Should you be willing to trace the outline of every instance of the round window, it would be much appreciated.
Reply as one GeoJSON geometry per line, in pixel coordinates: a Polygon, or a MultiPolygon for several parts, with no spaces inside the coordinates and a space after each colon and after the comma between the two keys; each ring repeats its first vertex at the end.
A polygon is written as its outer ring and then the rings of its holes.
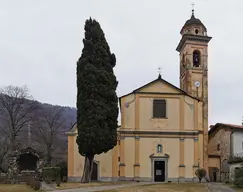
{"type": "Polygon", "coordinates": [[[195,33],[198,34],[199,32],[198,28],[197,30],[196,28],[195,33]]]}

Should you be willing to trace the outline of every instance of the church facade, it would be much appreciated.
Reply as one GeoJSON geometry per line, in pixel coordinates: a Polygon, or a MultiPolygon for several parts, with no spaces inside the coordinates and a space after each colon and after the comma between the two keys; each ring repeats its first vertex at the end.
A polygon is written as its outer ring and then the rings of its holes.
{"type": "MultiPolygon", "coordinates": [[[[207,29],[199,19],[195,18],[193,11],[190,19],[186,21],[180,32],[182,37],[176,49],[180,54],[180,89],[165,80],[160,76],[153,81],[137,89],[126,95],[122,96],[119,100],[121,112],[121,125],[118,129],[118,142],[116,146],[107,153],[95,156],[94,167],[92,175],[92,180],[123,180],[146,181],[164,182],[169,181],[196,181],[195,171],[199,166],[208,169],[208,81],[207,71],[208,69],[208,44],[211,39],[207,34],[207,29]]],[[[76,124],[68,133],[68,174],[69,180],[80,180],[82,174],[84,163],[84,158],[79,155],[76,141],[77,133],[76,124]]]]}

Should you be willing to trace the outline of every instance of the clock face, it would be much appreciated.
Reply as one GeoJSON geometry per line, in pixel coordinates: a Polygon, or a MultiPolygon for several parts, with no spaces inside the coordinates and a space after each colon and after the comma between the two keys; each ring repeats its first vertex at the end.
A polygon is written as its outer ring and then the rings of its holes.
{"type": "Polygon", "coordinates": [[[195,81],[195,86],[198,87],[200,86],[200,82],[199,81],[195,81]]]}

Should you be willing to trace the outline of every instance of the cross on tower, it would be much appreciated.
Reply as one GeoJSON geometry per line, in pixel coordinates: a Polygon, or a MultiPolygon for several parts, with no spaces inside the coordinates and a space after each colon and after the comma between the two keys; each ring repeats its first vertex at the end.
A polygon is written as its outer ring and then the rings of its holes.
{"type": "Polygon", "coordinates": [[[161,67],[156,68],[158,69],[158,72],[160,76],[161,74],[161,67]]]}
{"type": "Polygon", "coordinates": [[[194,5],[194,3],[190,4],[192,5],[192,10],[194,10],[195,3],[194,5]]]}
{"type": "Polygon", "coordinates": [[[161,78],[161,67],[158,67],[157,69],[159,74],[159,78],[161,78]]]}
{"type": "Polygon", "coordinates": [[[192,13],[194,16],[194,8],[195,4],[194,3],[190,4],[192,5],[192,13]]]}

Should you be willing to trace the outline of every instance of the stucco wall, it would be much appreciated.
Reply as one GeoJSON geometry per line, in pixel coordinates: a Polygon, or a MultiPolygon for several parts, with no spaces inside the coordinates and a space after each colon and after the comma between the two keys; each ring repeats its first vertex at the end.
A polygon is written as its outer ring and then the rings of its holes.
{"type": "Polygon", "coordinates": [[[122,128],[133,129],[135,126],[135,95],[133,94],[131,94],[123,98],[122,99],[121,104],[122,102],[121,108],[122,106],[121,115],[122,128]],[[129,106],[124,105],[126,104],[127,102],[129,106]]]}
{"type": "Polygon", "coordinates": [[[140,88],[140,92],[153,92],[168,93],[179,93],[179,91],[164,83],[160,82],[156,82],[152,84],[151,84],[148,86],[141,89],[140,88]]]}
{"type": "Polygon", "coordinates": [[[185,177],[188,178],[193,178],[194,172],[193,173],[194,157],[194,140],[192,139],[185,139],[185,167],[185,177]]]}
{"type": "Polygon", "coordinates": [[[125,149],[125,166],[126,164],[125,169],[126,177],[134,177],[134,167],[133,169],[135,162],[135,140],[134,138],[130,138],[128,137],[124,139],[125,149]]]}
{"type": "MultiPolygon", "coordinates": [[[[203,130],[199,123],[202,122],[200,109],[202,110],[200,102],[188,96],[181,94],[178,90],[160,81],[140,90],[142,93],[131,94],[121,98],[121,125],[119,135],[120,141],[116,151],[112,150],[105,154],[95,156],[95,160],[99,163],[99,178],[111,178],[120,173],[120,179],[131,179],[138,178],[151,180],[153,174],[152,159],[158,157],[168,159],[168,169],[167,173],[168,179],[176,181],[179,177],[189,179],[194,178],[195,165],[203,166],[203,135],[189,132],[190,131],[203,130]],[[161,119],[153,118],[153,99],[160,98],[167,100],[167,118],[161,119]],[[163,153],[157,154],[156,148],[159,143],[163,146],[163,153]],[[118,166],[118,156],[120,161],[118,166]],[[158,92],[153,95],[152,92],[158,92]]],[[[80,177],[82,173],[84,164],[84,158],[79,155],[78,151],[78,147],[76,143],[76,136],[69,136],[69,176],[80,177]]]]}
{"type": "Polygon", "coordinates": [[[179,97],[175,98],[169,98],[165,96],[158,97],[158,99],[165,99],[166,101],[166,106],[167,118],[161,119],[153,118],[153,98],[149,97],[145,98],[142,96],[140,96],[140,105],[139,109],[140,109],[139,125],[140,125],[139,129],[142,130],[179,130],[180,110],[180,99],[179,97]]]}
{"type": "Polygon", "coordinates": [[[160,82],[157,82],[139,90],[142,94],[138,93],[129,95],[121,98],[121,129],[129,129],[150,130],[203,130],[202,125],[202,104],[196,100],[188,96],[182,95],[172,95],[176,93],[180,93],[176,89],[172,88],[164,83],[160,82]],[[158,119],[153,117],[153,99],[166,99],[166,106],[167,118],[158,119]],[[137,124],[140,127],[136,127],[136,118],[139,122],[137,124]],[[151,93],[157,93],[161,91],[161,94],[148,94],[151,93]]]}
{"type": "MultiPolygon", "coordinates": [[[[183,96],[184,112],[184,124],[185,130],[194,130],[195,128],[195,122],[194,118],[195,120],[194,114],[195,116],[195,110],[197,109],[194,104],[194,99],[191,98],[187,96],[183,96]]],[[[197,106],[197,103],[196,104],[197,106]]]]}
{"type": "Polygon", "coordinates": [[[236,131],[232,134],[233,140],[233,155],[238,156],[243,156],[243,131],[236,131]]]}
{"type": "MultiPolygon", "coordinates": [[[[76,136],[68,136],[69,140],[69,148],[68,161],[73,161],[73,165],[72,162],[70,162],[68,164],[68,176],[71,177],[77,178],[81,178],[83,171],[84,166],[84,162],[85,158],[79,154],[78,150],[78,146],[76,143],[76,137],[78,136],[74,135],[76,136]],[[73,146],[73,150],[72,148],[73,146]]],[[[114,150],[111,150],[106,153],[103,153],[99,155],[95,155],[94,160],[95,161],[98,163],[98,176],[102,181],[102,178],[106,178],[104,179],[111,178],[112,176],[112,151],[114,150]]]]}
{"type": "Polygon", "coordinates": [[[161,139],[155,138],[141,138],[140,141],[140,177],[147,177],[151,178],[152,176],[152,167],[150,155],[154,154],[154,156],[164,156],[166,152],[169,156],[168,163],[168,178],[176,178],[178,177],[179,157],[179,139],[174,138],[176,139],[162,138],[161,139]],[[159,144],[161,144],[163,148],[163,153],[159,154],[157,154],[156,147],[159,144]]]}

